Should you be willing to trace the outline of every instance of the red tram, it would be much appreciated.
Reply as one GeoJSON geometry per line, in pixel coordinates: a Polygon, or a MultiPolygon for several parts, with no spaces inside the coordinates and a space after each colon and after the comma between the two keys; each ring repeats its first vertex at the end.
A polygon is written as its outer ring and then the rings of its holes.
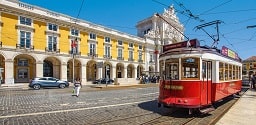
{"type": "Polygon", "coordinates": [[[161,76],[158,103],[159,106],[171,107],[188,108],[190,113],[194,111],[208,112],[213,103],[233,94],[236,94],[240,92],[242,83],[241,81],[242,75],[242,65],[241,60],[235,52],[223,46],[221,50],[204,46],[200,46],[199,42],[196,38],[192,40],[186,41],[178,43],[166,45],[163,46],[163,53],[159,56],[160,70],[161,76]]]}

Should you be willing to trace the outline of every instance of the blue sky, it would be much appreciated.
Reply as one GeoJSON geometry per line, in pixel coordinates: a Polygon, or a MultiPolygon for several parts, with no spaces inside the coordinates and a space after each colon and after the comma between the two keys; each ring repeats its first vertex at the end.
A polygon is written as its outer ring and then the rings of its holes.
{"type": "MultiPolygon", "coordinates": [[[[164,9],[171,5],[173,5],[177,11],[177,15],[180,21],[185,27],[185,35],[191,39],[196,38],[201,40],[201,45],[207,44],[205,45],[212,46],[213,40],[202,30],[196,30],[195,27],[199,25],[218,20],[222,22],[219,26],[219,41],[217,47],[221,48],[223,45],[237,52],[242,59],[246,59],[252,56],[256,56],[256,27],[247,29],[247,26],[256,25],[256,0],[19,0],[29,4],[34,5],[77,18],[118,30],[124,32],[134,35],[137,34],[136,26],[137,22],[149,17],[156,13],[163,13],[164,9]],[[80,7],[81,10],[79,14],[80,7]]],[[[205,31],[212,36],[218,34],[214,25],[204,27],[205,31]]]]}

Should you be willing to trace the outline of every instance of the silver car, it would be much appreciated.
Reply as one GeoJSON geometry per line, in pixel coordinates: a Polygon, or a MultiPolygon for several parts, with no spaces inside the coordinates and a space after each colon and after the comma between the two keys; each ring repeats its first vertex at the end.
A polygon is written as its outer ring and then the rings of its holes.
{"type": "Polygon", "coordinates": [[[69,87],[69,82],[60,80],[56,78],[52,77],[37,77],[35,78],[34,78],[30,81],[29,86],[30,87],[37,90],[41,88],[48,87],[57,87],[62,88],[69,87]]]}

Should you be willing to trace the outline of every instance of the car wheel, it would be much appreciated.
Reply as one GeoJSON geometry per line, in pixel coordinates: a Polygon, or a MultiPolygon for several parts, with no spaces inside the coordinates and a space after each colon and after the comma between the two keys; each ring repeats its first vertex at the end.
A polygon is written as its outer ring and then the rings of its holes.
{"type": "Polygon", "coordinates": [[[65,88],[66,87],[65,84],[61,84],[60,83],[59,88],[65,88]]]}
{"type": "Polygon", "coordinates": [[[38,84],[36,84],[32,87],[36,90],[38,90],[42,87],[38,84]]]}

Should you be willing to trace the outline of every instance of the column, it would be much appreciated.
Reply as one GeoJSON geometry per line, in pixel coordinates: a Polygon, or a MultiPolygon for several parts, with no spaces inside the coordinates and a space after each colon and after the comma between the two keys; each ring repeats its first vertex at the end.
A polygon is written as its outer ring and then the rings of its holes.
{"type": "Polygon", "coordinates": [[[137,67],[135,65],[134,70],[134,78],[137,78],[137,67]]]}
{"type": "Polygon", "coordinates": [[[86,64],[87,63],[83,64],[82,65],[81,77],[82,83],[86,83],[87,82],[86,73],[87,72],[86,69],[86,64]]]}
{"type": "Polygon", "coordinates": [[[127,68],[128,67],[124,66],[124,77],[122,78],[127,78],[127,68]]]}
{"type": "Polygon", "coordinates": [[[60,69],[61,74],[60,79],[63,80],[67,81],[67,62],[62,62],[61,67],[61,71],[60,69]]]}
{"type": "Polygon", "coordinates": [[[112,79],[115,79],[116,77],[116,66],[112,66],[112,79]]]}
{"type": "Polygon", "coordinates": [[[6,61],[5,59],[5,70],[4,68],[5,72],[5,84],[14,84],[14,71],[13,73],[14,69],[14,65],[13,62],[15,62],[11,59],[7,59],[6,61]]]}
{"type": "Polygon", "coordinates": [[[36,61],[36,77],[43,77],[43,62],[42,61],[38,61],[37,63],[36,61]]]}

